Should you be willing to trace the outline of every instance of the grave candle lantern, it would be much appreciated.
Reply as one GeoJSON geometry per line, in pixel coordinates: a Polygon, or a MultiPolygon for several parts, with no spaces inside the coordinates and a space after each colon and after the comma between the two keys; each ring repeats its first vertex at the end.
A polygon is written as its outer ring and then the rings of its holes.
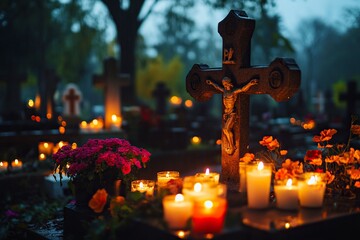
{"type": "Polygon", "coordinates": [[[160,171],[162,172],[157,172],[157,184],[158,188],[166,188],[167,183],[172,179],[178,179],[180,177],[180,173],[177,171],[160,171]]]}
{"type": "Polygon", "coordinates": [[[210,172],[209,168],[207,168],[205,172],[206,173],[197,173],[196,172],[195,177],[202,178],[206,179],[204,180],[209,180],[215,182],[215,183],[219,183],[220,174],[215,172],[210,172]]]}
{"type": "Polygon", "coordinates": [[[131,191],[134,192],[138,191],[142,193],[145,193],[146,196],[151,197],[152,197],[154,193],[155,181],[151,180],[135,180],[131,182],[131,191]]]}
{"type": "Polygon", "coordinates": [[[23,165],[21,160],[15,159],[15,160],[11,162],[11,166],[13,170],[20,170],[22,169],[22,165],[23,165]]]}
{"type": "Polygon", "coordinates": [[[113,114],[111,117],[111,128],[112,130],[116,130],[120,129],[121,125],[121,117],[116,115],[117,114],[113,114]]]}
{"type": "Polygon", "coordinates": [[[167,223],[169,228],[172,229],[185,229],[189,220],[190,220],[193,213],[193,203],[190,199],[185,196],[181,194],[178,194],[174,195],[168,195],[164,197],[162,201],[163,205],[164,213],[164,219],[167,223]]]}
{"type": "Polygon", "coordinates": [[[247,197],[248,203],[249,208],[262,209],[268,207],[269,203],[270,192],[271,182],[271,177],[272,171],[271,164],[260,162],[257,164],[248,164],[246,170],[247,193],[247,197]]]}
{"type": "Polygon", "coordinates": [[[219,185],[212,181],[211,181],[201,178],[199,178],[195,176],[186,176],[184,178],[182,192],[184,195],[189,197],[194,200],[207,197],[214,197],[218,195],[219,190],[217,186],[219,185]]]}
{"type": "Polygon", "coordinates": [[[239,186],[239,192],[244,194],[245,192],[246,194],[246,167],[247,163],[245,162],[239,162],[239,175],[240,179],[239,186]]]}
{"type": "Polygon", "coordinates": [[[315,208],[320,207],[322,206],[325,192],[326,185],[325,174],[323,173],[317,173],[313,172],[311,173],[307,172],[309,173],[304,173],[301,177],[299,181],[299,200],[300,206],[305,207],[311,207],[315,208]]]}
{"type": "Polygon", "coordinates": [[[45,154],[47,156],[51,154],[54,147],[54,143],[50,142],[39,142],[38,147],[39,154],[45,154]]]}
{"type": "Polygon", "coordinates": [[[6,172],[8,168],[8,162],[6,161],[1,161],[0,164],[0,172],[6,172]]]}
{"type": "Polygon", "coordinates": [[[215,197],[213,198],[207,198],[195,201],[194,206],[194,210],[192,220],[192,231],[197,234],[216,234],[221,232],[223,228],[227,207],[227,199],[219,197],[215,197]]]}
{"type": "Polygon", "coordinates": [[[278,208],[280,209],[289,210],[293,210],[297,209],[299,205],[298,194],[298,187],[296,183],[291,179],[287,179],[287,181],[281,180],[275,181],[274,188],[274,190],[276,198],[276,203],[278,208]]]}

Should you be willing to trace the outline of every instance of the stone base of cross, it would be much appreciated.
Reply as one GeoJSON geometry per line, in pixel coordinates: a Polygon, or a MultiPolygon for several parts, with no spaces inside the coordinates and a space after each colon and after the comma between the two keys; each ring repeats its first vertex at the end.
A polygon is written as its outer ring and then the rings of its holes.
{"type": "Polygon", "coordinates": [[[255,21],[247,16],[245,11],[231,10],[227,16],[218,25],[218,31],[223,39],[223,51],[222,68],[210,68],[206,65],[195,64],[189,72],[186,78],[186,88],[189,94],[198,101],[207,101],[215,94],[222,94],[222,102],[223,106],[222,115],[222,143],[221,164],[222,168],[220,181],[226,183],[229,190],[238,190],[240,177],[239,174],[239,160],[248,151],[249,143],[249,117],[250,111],[249,106],[250,94],[268,94],[277,101],[287,101],[297,92],[300,86],[301,78],[301,72],[298,66],[294,60],[289,58],[277,58],[268,66],[262,67],[258,66],[254,67],[250,66],[251,39],[255,26],[255,21]]]}

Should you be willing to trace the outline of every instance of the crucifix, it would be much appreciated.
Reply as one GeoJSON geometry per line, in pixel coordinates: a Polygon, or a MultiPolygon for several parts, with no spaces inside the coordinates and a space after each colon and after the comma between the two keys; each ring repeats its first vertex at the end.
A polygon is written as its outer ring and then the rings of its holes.
{"type": "Polygon", "coordinates": [[[210,68],[205,64],[195,64],[189,72],[186,78],[186,88],[189,94],[196,100],[201,102],[209,100],[214,94],[222,94],[223,104],[222,115],[221,164],[222,168],[221,173],[221,181],[227,184],[229,190],[239,190],[239,159],[248,151],[249,145],[249,115],[250,111],[249,104],[251,94],[268,94],[278,102],[288,100],[296,93],[299,88],[301,80],[301,72],[298,66],[294,60],[289,58],[277,58],[271,62],[269,66],[250,66],[251,39],[255,26],[255,20],[248,17],[246,12],[238,10],[231,10],[227,16],[218,24],[218,31],[223,40],[222,68],[210,68]]]}
{"type": "Polygon", "coordinates": [[[129,84],[129,76],[126,74],[118,74],[116,63],[116,59],[112,58],[104,59],[104,71],[103,75],[94,75],[93,81],[96,86],[104,88],[104,96],[105,100],[104,105],[105,106],[104,113],[104,125],[105,129],[111,129],[112,123],[112,116],[115,115],[121,119],[122,118],[121,107],[121,91],[120,87],[124,86],[129,84]]]}

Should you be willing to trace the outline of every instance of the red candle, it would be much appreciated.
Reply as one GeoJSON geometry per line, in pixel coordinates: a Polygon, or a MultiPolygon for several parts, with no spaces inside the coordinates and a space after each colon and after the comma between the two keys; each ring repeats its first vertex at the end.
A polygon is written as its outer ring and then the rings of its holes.
{"type": "Polygon", "coordinates": [[[222,231],[224,223],[227,206],[227,202],[225,198],[216,197],[218,198],[213,198],[198,200],[195,201],[194,210],[192,220],[192,229],[194,233],[207,234],[214,234],[219,233],[222,231]]]}

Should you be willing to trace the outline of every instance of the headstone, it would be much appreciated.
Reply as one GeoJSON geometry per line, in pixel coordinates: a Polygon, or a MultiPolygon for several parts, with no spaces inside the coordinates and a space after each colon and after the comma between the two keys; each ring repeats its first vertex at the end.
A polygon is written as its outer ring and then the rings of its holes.
{"type": "Polygon", "coordinates": [[[301,73],[298,66],[294,60],[289,58],[276,58],[269,66],[263,67],[258,66],[254,67],[250,67],[251,38],[255,27],[255,20],[248,17],[245,11],[231,10],[227,16],[218,25],[218,31],[223,39],[223,51],[222,68],[210,68],[204,64],[195,64],[186,77],[186,88],[189,94],[198,101],[207,101],[215,94],[221,93],[223,96],[222,143],[221,166],[222,164],[221,181],[227,184],[230,190],[239,190],[239,160],[245,153],[249,151],[249,98],[251,94],[268,94],[277,101],[284,101],[289,100],[298,89],[300,85],[300,77],[301,73]]]}
{"type": "Polygon", "coordinates": [[[340,100],[345,101],[346,103],[346,112],[345,121],[347,125],[348,126],[349,126],[351,119],[351,115],[355,115],[356,113],[356,102],[360,101],[360,93],[358,92],[357,91],[357,84],[355,80],[353,80],[347,82],[347,92],[340,95],[340,100]]]}
{"type": "Polygon", "coordinates": [[[0,76],[0,82],[5,82],[6,86],[5,96],[3,104],[3,110],[1,114],[4,120],[22,120],[23,116],[23,107],[21,101],[21,83],[25,81],[27,76],[23,75],[13,75],[9,74],[11,75],[6,75],[0,76]]]}
{"type": "Polygon", "coordinates": [[[129,75],[125,74],[118,74],[117,65],[115,58],[109,58],[104,60],[104,73],[101,75],[94,75],[93,82],[95,86],[100,87],[104,89],[104,109],[105,113],[104,120],[104,125],[105,129],[111,129],[112,125],[112,115],[116,114],[115,115],[122,118],[121,105],[121,87],[125,86],[129,84],[129,75]]]}
{"type": "Polygon", "coordinates": [[[156,108],[155,112],[160,116],[164,116],[167,112],[167,96],[168,98],[170,94],[170,90],[167,87],[164,82],[158,82],[156,85],[155,89],[152,92],[152,96],[155,98],[156,102],[156,108]]]}
{"type": "Polygon", "coordinates": [[[77,85],[73,83],[69,83],[65,88],[65,89],[62,96],[62,100],[64,104],[64,106],[63,115],[67,117],[79,117],[81,113],[80,107],[80,103],[82,99],[82,94],[80,90],[78,89],[77,85]]]}

